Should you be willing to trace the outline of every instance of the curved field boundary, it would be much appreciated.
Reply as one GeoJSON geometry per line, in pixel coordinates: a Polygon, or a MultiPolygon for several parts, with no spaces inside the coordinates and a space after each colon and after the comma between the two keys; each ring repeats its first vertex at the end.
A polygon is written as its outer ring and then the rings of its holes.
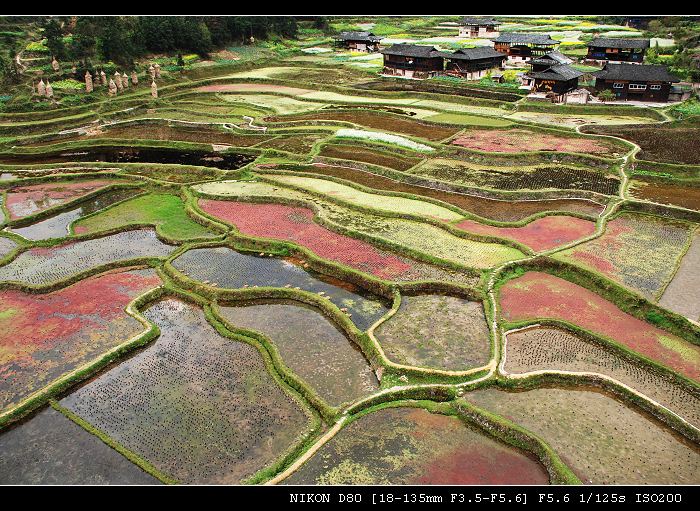
{"type": "MultiPolygon", "coordinates": [[[[510,373],[505,370],[505,366],[507,358],[507,334],[541,326],[540,322],[506,331],[503,336],[503,354],[499,366],[499,375],[508,380],[526,380],[539,381],[537,377],[544,377],[544,381],[549,376],[577,385],[590,386],[599,386],[611,390],[615,394],[631,404],[639,406],[682,434],[695,443],[700,443],[700,429],[672,410],[639,391],[614,378],[602,373],[586,371],[553,370],[553,369],[530,371],[522,373],[510,373]]],[[[662,366],[657,365],[650,361],[611,344],[624,358],[636,358],[635,362],[648,367],[653,371],[664,370],[662,366]]],[[[686,384],[696,388],[700,388],[688,380],[686,384]]]]}

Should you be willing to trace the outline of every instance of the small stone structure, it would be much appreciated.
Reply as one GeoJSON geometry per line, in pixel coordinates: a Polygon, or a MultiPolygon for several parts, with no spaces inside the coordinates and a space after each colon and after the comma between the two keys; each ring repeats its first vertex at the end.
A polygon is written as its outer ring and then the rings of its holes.
{"type": "Polygon", "coordinates": [[[160,79],[161,77],[161,69],[159,64],[157,62],[154,66],[155,76],[156,79],[160,79]]]}
{"type": "Polygon", "coordinates": [[[53,89],[48,79],[47,80],[46,87],[45,92],[46,90],[46,97],[49,98],[53,98],[54,94],[53,89]]]}
{"type": "Polygon", "coordinates": [[[37,87],[37,94],[41,96],[45,96],[46,94],[46,87],[43,81],[43,79],[42,79],[38,82],[37,87]]]}
{"type": "Polygon", "coordinates": [[[149,73],[151,76],[152,80],[155,79],[155,69],[153,65],[151,64],[148,69],[149,73]]]}
{"type": "Polygon", "coordinates": [[[119,92],[123,91],[123,85],[120,73],[116,71],[115,71],[113,79],[119,92]]]}
{"type": "Polygon", "coordinates": [[[52,68],[55,72],[59,72],[60,70],[60,65],[56,58],[54,57],[51,63],[52,68]]]}
{"type": "Polygon", "coordinates": [[[151,82],[151,94],[153,98],[158,98],[158,89],[155,80],[151,82]]]}
{"type": "Polygon", "coordinates": [[[86,71],[85,76],[85,80],[86,92],[88,93],[92,93],[93,91],[93,81],[91,73],[88,71],[86,71]]]}
{"type": "Polygon", "coordinates": [[[117,95],[118,88],[114,80],[110,78],[109,85],[108,95],[113,96],[117,95]]]}
{"type": "Polygon", "coordinates": [[[122,75],[122,80],[121,78],[122,84],[125,89],[129,87],[129,79],[128,75],[124,72],[122,75]]]}
{"type": "Polygon", "coordinates": [[[103,69],[100,74],[101,76],[101,81],[102,85],[108,85],[106,73],[105,73],[103,69]]]}
{"type": "Polygon", "coordinates": [[[131,77],[132,85],[136,86],[137,84],[138,86],[138,77],[136,71],[134,71],[136,70],[132,71],[131,77]]]}

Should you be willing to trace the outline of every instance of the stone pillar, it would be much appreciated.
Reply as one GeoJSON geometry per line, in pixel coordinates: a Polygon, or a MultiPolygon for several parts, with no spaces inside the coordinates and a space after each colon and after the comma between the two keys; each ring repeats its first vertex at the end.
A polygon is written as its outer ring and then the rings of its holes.
{"type": "Polygon", "coordinates": [[[40,81],[37,85],[37,94],[41,96],[45,96],[46,94],[46,87],[43,81],[43,79],[40,79],[40,81]]]}
{"type": "Polygon", "coordinates": [[[101,79],[101,83],[103,86],[108,85],[106,73],[105,73],[103,69],[100,73],[101,79]]]}
{"type": "Polygon", "coordinates": [[[122,75],[122,82],[123,86],[125,89],[129,87],[129,79],[128,75],[124,72],[122,75]]]}
{"type": "Polygon", "coordinates": [[[46,90],[46,97],[49,98],[53,98],[54,92],[53,94],[53,89],[48,79],[47,80],[46,87],[45,92],[46,90]]]}
{"type": "Polygon", "coordinates": [[[138,86],[138,77],[136,71],[134,71],[136,70],[132,71],[131,77],[132,85],[136,86],[137,84],[138,86]]]}
{"type": "Polygon", "coordinates": [[[154,66],[155,77],[156,79],[160,79],[161,77],[161,71],[160,66],[157,62],[154,66]]]}
{"type": "Polygon", "coordinates": [[[55,72],[59,72],[60,70],[60,65],[56,59],[54,57],[51,63],[51,65],[52,67],[55,72]]]}
{"type": "Polygon", "coordinates": [[[110,96],[114,96],[117,95],[117,91],[118,89],[116,84],[113,79],[110,79],[109,84],[109,88],[108,92],[110,96]]]}
{"type": "Polygon", "coordinates": [[[90,72],[86,70],[85,78],[86,93],[92,93],[93,91],[93,80],[90,72]]]}
{"type": "Polygon", "coordinates": [[[148,69],[149,72],[151,76],[152,80],[154,80],[156,76],[155,75],[155,69],[153,65],[151,64],[148,69]]]}
{"type": "Polygon", "coordinates": [[[157,85],[155,81],[152,81],[151,86],[151,94],[153,98],[158,98],[158,90],[157,85]]]}

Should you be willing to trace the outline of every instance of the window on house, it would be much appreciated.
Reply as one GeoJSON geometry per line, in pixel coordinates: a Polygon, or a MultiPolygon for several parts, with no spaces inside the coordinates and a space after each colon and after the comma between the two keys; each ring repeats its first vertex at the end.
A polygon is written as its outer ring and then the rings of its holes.
{"type": "Polygon", "coordinates": [[[659,90],[661,89],[661,85],[657,84],[653,85],[650,85],[650,90],[659,90]]]}
{"type": "Polygon", "coordinates": [[[644,90],[648,87],[647,86],[646,84],[636,84],[632,83],[630,84],[629,85],[629,89],[632,90],[644,90]]]}
{"type": "Polygon", "coordinates": [[[613,83],[613,88],[619,89],[624,88],[624,84],[622,83],[613,83]]]}

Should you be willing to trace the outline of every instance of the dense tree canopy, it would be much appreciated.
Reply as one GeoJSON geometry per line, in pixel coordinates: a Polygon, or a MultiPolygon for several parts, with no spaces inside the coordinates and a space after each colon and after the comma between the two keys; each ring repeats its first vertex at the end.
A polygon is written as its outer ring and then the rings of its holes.
{"type": "Polygon", "coordinates": [[[292,17],[252,17],[240,16],[232,17],[190,16],[186,17],[158,16],[140,16],[136,17],[120,16],[105,17],[97,16],[80,16],[76,18],[48,18],[43,25],[46,44],[53,55],[60,59],[72,59],[86,62],[95,57],[120,63],[126,63],[146,53],[173,52],[190,52],[205,55],[215,47],[246,42],[252,37],[256,39],[266,39],[273,35],[289,38],[296,37],[298,28],[296,19],[292,17]],[[64,36],[72,35],[67,44],[64,36]]]}

